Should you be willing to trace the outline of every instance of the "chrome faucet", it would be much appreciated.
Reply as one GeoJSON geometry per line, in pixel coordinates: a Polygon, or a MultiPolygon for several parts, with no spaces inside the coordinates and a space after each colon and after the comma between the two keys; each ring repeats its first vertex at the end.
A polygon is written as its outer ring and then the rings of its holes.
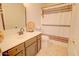
{"type": "Polygon", "coordinates": [[[24,28],[20,28],[19,35],[22,35],[24,31],[24,28]]]}

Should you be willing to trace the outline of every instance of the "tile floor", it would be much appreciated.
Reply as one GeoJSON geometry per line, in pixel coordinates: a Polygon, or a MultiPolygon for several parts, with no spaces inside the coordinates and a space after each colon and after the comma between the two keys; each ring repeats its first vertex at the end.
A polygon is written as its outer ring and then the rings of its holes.
{"type": "Polygon", "coordinates": [[[36,56],[67,56],[68,55],[68,51],[67,44],[65,43],[53,40],[49,40],[49,38],[45,36],[42,36],[42,48],[36,56]]]}

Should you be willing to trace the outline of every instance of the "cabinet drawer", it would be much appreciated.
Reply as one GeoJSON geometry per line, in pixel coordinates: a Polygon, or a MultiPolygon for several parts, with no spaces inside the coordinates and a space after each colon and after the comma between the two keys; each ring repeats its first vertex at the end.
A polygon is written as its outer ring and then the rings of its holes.
{"type": "Polygon", "coordinates": [[[37,37],[37,39],[41,39],[41,35],[40,33],[37,37]]]}
{"type": "Polygon", "coordinates": [[[14,56],[15,55],[22,50],[24,50],[24,43],[23,43],[19,45],[9,50],[8,49],[8,54],[14,56]]]}
{"type": "Polygon", "coordinates": [[[41,47],[41,40],[38,40],[38,53],[40,51],[41,47]]]}
{"type": "Polygon", "coordinates": [[[25,42],[25,47],[27,47],[36,41],[36,37],[34,37],[30,39],[25,42]]]}
{"type": "Polygon", "coordinates": [[[25,51],[24,50],[20,51],[17,55],[16,53],[16,56],[25,56],[25,51]]]}

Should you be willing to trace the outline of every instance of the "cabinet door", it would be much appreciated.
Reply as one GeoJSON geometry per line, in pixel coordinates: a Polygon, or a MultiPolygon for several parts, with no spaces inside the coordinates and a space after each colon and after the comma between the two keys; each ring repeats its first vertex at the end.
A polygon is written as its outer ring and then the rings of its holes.
{"type": "Polygon", "coordinates": [[[41,47],[41,34],[37,36],[38,48],[38,53],[40,51],[41,47]]]}
{"type": "Polygon", "coordinates": [[[41,47],[41,39],[38,39],[38,53],[40,51],[41,47]]]}
{"type": "Polygon", "coordinates": [[[36,55],[37,51],[37,42],[34,43],[28,47],[26,49],[26,55],[28,56],[32,56],[36,55]]]}
{"type": "Polygon", "coordinates": [[[15,55],[18,56],[25,56],[24,50],[23,50],[17,54],[15,55]]]}

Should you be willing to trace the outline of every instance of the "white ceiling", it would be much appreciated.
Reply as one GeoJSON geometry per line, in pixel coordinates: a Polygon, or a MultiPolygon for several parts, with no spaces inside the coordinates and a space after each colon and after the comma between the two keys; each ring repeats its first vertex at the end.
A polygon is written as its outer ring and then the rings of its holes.
{"type": "Polygon", "coordinates": [[[25,6],[29,4],[34,4],[42,8],[45,7],[47,7],[57,5],[62,3],[26,3],[24,4],[25,6]]]}

